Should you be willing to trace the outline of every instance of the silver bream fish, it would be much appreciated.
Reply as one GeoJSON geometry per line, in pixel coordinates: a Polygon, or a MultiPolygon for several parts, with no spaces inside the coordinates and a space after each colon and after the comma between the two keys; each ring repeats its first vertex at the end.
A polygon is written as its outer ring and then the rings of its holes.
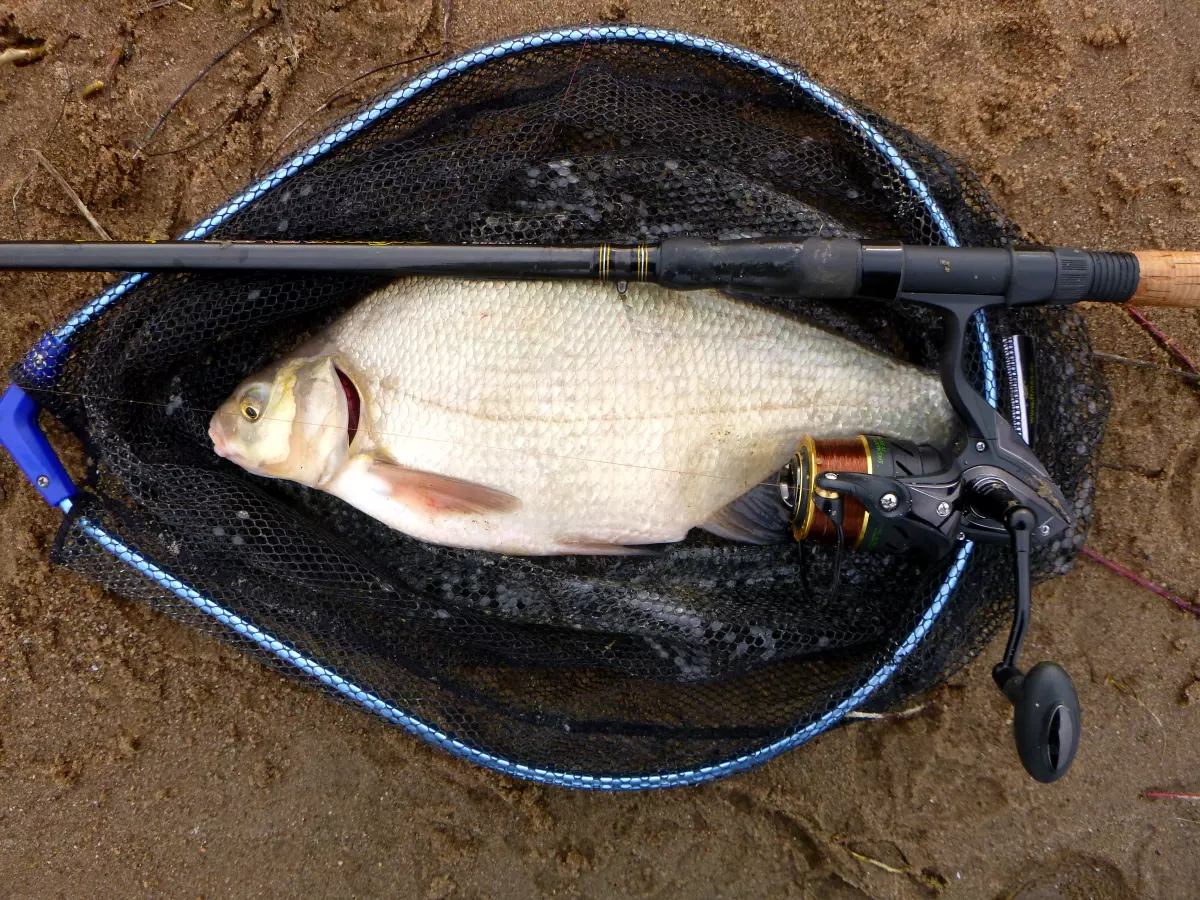
{"type": "Polygon", "coordinates": [[[916,441],[948,442],[957,423],[937,378],[787,315],[709,291],[679,292],[633,283],[626,293],[592,282],[493,282],[416,278],[398,280],[361,301],[298,351],[245,381],[213,416],[209,431],[216,452],[258,475],[288,479],[329,492],[388,525],[423,541],[516,554],[622,553],[637,545],[679,541],[697,525],[734,539],[764,541],[779,533],[778,509],[764,515],[760,488],[789,460],[804,433],[835,437],[867,432],[916,441]]]}

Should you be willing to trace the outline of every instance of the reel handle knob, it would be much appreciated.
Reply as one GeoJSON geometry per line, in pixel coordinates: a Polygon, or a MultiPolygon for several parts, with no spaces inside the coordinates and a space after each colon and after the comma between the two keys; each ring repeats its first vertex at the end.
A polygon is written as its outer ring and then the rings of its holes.
{"type": "Polygon", "coordinates": [[[1014,667],[998,665],[993,673],[995,679],[1014,707],[1013,731],[1018,754],[1025,769],[1031,777],[1042,783],[1053,783],[1067,773],[1077,753],[1080,734],[1080,710],[1078,696],[1071,678],[1063,668],[1053,662],[1040,662],[1024,675],[1014,667]]]}
{"type": "Polygon", "coordinates": [[[1080,713],[1078,695],[1069,674],[1059,665],[1046,661],[1036,664],[1026,675],[1018,668],[1017,662],[1031,615],[1031,557],[1033,533],[1037,526],[1037,518],[1033,511],[1020,503],[1009,487],[998,481],[978,486],[974,500],[988,510],[993,518],[1003,523],[1010,536],[1017,596],[1012,628],[1003,660],[993,669],[993,679],[1014,707],[1013,731],[1019,757],[1028,774],[1040,783],[1052,783],[1065,775],[1076,755],[1080,736],[1080,713]]]}

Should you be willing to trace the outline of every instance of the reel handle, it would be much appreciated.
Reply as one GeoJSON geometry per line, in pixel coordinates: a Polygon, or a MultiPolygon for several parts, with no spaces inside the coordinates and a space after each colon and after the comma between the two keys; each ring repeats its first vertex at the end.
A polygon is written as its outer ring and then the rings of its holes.
{"type": "Polygon", "coordinates": [[[1038,526],[1034,511],[1022,505],[1008,488],[993,481],[975,492],[973,501],[990,509],[989,513],[1003,523],[1011,538],[1016,582],[1016,605],[1012,627],[1003,660],[993,669],[993,679],[1014,707],[1013,733],[1019,757],[1028,774],[1040,783],[1051,783],[1066,775],[1078,750],[1080,714],[1078,696],[1070,676],[1063,668],[1052,662],[1040,662],[1027,673],[1022,673],[1017,664],[1031,614],[1031,590],[1030,555],[1033,531],[1038,526]]]}

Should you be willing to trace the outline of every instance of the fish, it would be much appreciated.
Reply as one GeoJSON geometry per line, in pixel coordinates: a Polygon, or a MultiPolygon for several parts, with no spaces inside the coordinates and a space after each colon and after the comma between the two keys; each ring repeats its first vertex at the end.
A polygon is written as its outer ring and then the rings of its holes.
{"type": "Polygon", "coordinates": [[[679,292],[637,282],[624,289],[587,281],[490,281],[432,278],[401,278],[366,296],[298,349],[242,382],[211,418],[209,432],[215,453],[256,475],[290,480],[333,494],[368,515],[422,542],[515,555],[632,554],[682,540],[697,526],[732,540],[767,543],[787,538],[786,509],[767,495],[804,434],[841,438],[861,433],[946,445],[960,427],[937,377],[781,311],[709,290],[679,292]]]}

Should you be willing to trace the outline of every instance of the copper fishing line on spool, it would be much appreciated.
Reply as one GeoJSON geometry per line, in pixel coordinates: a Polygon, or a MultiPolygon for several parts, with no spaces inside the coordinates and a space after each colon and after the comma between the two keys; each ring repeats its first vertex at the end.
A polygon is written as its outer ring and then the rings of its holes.
{"type": "MultiPolygon", "coordinates": [[[[818,439],[808,436],[802,441],[794,461],[800,494],[793,526],[796,539],[832,545],[837,543],[837,531],[832,521],[816,508],[815,495],[826,493],[816,485],[817,475],[824,472],[871,473],[870,453],[866,437],[860,434],[853,438],[828,438],[818,439]]],[[[869,517],[862,503],[854,497],[846,496],[844,526],[846,546],[850,549],[858,549],[866,532],[869,517]]]]}

